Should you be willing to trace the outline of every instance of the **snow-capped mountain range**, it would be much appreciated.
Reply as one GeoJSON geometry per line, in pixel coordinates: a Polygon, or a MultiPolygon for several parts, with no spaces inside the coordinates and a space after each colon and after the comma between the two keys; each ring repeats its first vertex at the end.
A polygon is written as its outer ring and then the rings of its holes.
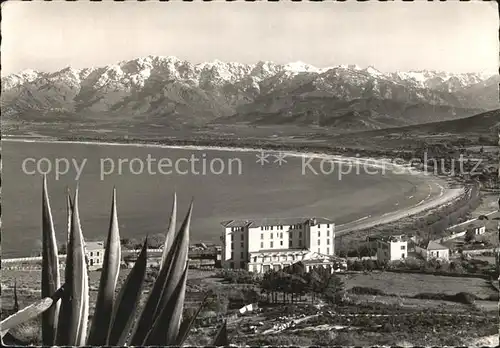
{"type": "Polygon", "coordinates": [[[478,73],[458,74],[430,71],[419,71],[384,73],[373,67],[364,68],[354,65],[344,65],[320,68],[301,62],[282,64],[263,62],[252,64],[229,63],[219,61],[195,64],[172,57],[149,56],[102,67],[79,69],[67,68],[51,73],[28,70],[2,78],[2,112],[5,117],[16,119],[33,118],[43,120],[75,115],[83,119],[87,117],[107,117],[114,114],[115,119],[130,119],[164,123],[248,122],[260,124],[291,123],[370,128],[377,128],[431,121],[436,117],[440,119],[454,118],[497,107],[496,93],[498,82],[497,76],[490,77],[478,73]]]}

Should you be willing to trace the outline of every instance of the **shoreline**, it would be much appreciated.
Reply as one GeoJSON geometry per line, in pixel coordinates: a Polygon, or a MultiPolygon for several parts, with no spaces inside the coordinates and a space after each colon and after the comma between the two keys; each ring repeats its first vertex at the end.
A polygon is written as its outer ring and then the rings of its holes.
{"type": "MultiPolygon", "coordinates": [[[[59,138],[49,137],[33,137],[3,136],[2,141],[9,142],[63,144],[80,144],[100,146],[125,146],[149,148],[162,148],[234,152],[262,152],[266,151],[281,152],[287,156],[328,160],[338,163],[360,164],[366,166],[378,168],[383,168],[383,173],[387,170],[395,174],[396,170],[402,170],[402,175],[426,177],[440,188],[442,193],[438,196],[429,197],[415,205],[399,210],[391,211],[379,216],[368,216],[336,226],[337,227],[344,227],[336,232],[347,233],[357,229],[364,229],[394,222],[403,218],[416,215],[424,211],[428,211],[451,202],[462,194],[464,190],[464,185],[457,189],[453,189],[443,186],[444,179],[436,175],[427,173],[406,163],[402,164],[392,163],[389,158],[355,157],[339,153],[332,148],[322,148],[316,144],[311,145],[306,143],[297,145],[269,143],[252,144],[247,140],[243,140],[244,146],[235,146],[236,141],[192,140],[166,139],[162,141],[157,140],[131,139],[117,139],[105,140],[93,138],[77,137],[63,137],[59,138]]],[[[346,153],[353,153],[352,149],[344,149],[346,153]]]]}
{"type": "MultiPolygon", "coordinates": [[[[365,157],[348,155],[336,152],[331,148],[319,150],[317,146],[308,144],[303,144],[299,146],[288,144],[264,143],[259,146],[252,145],[244,146],[240,146],[232,145],[231,141],[224,145],[213,145],[214,141],[184,140],[180,140],[170,139],[167,141],[136,139],[124,139],[106,140],[89,138],[80,140],[70,140],[65,137],[61,138],[47,137],[37,137],[27,138],[7,135],[7,139],[1,139],[2,141],[11,142],[34,143],[45,143],[52,144],[56,143],[69,144],[80,144],[102,146],[124,146],[150,148],[165,148],[187,150],[201,150],[231,152],[263,152],[265,151],[280,152],[287,156],[296,157],[330,160],[336,163],[354,163],[363,164],[371,167],[388,169],[389,171],[402,170],[403,172],[397,174],[425,176],[443,180],[439,176],[427,174],[423,171],[414,167],[407,163],[393,163],[389,158],[365,157]]],[[[345,149],[347,153],[351,153],[352,149],[345,149]]]]}

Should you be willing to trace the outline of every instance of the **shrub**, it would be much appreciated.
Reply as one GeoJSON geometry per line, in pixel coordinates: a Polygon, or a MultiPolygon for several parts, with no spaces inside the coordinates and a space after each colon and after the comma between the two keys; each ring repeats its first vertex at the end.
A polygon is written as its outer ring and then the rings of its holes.
{"type": "Polygon", "coordinates": [[[274,346],[312,346],[314,341],[310,338],[292,334],[275,334],[273,335],[262,336],[248,342],[247,341],[247,345],[256,346],[263,346],[267,345],[274,346]]]}
{"type": "Polygon", "coordinates": [[[376,265],[375,262],[371,259],[366,259],[362,261],[364,269],[364,270],[371,271],[374,269],[375,269],[376,265]]]}
{"type": "Polygon", "coordinates": [[[216,277],[221,278],[225,281],[235,284],[256,284],[259,280],[259,275],[254,274],[245,270],[230,270],[224,269],[220,270],[216,273],[216,277]]]}
{"type": "Polygon", "coordinates": [[[364,270],[363,263],[361,261],[357,260],[356,260],[353,265],[354,272],[355,271],[362,271],[364,270]]]}
{"type": "Polygon", "coordinates": [[[480,298],[473,294],[465,292],[462,292],[451,295],[443,293],[421,293],[412,297],[418,299],[441,300],[454,302],[466,304],[473,304],[475,300],[480,298]]]}
{"type": "Polygon", "coordinates": [[[349,290],[351,293],[360,295],[364,294],[369,295],[386,295],[382,290],[368,287],[355,286],[349,290]]]}

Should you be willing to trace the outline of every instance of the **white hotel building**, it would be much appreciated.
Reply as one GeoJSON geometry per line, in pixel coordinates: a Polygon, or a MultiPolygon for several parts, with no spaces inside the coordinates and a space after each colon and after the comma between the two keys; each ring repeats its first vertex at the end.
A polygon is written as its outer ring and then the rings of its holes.
{"type": "Polygon", "coordinates": [[[224,229],[222,237],[222,268],[228,268],[245,269],[252,272],[262,273],[272,269],[278,270],[302,260],[307,269],[320,265],[333,268],[334,254],[335,227],[333,221],[323,218],[267,218],[252,220],[233,220],[222,222],[224,229]]]}

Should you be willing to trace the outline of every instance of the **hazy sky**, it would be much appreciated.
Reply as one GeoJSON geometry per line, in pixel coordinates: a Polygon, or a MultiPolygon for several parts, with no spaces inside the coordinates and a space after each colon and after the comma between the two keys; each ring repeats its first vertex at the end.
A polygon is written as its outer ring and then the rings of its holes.
{"type": "Polygon", "coordinates": [[[251,63],[266,60],[282,63],[302,61],[321,67],[343,64],[371,65],[383,71],[428,69],[455,72],[497,71],[499,54],[497,9],[495,3],[446,1],[402,3],[359,2],[294,3],[290,2],[268,3],[222,3],[218,2],[204,3],[199,1],[191,3],[127,2],[122,3],[60,2],[8,2],[2,4],[2,75],[29,69],[53,71],[69,66],[79,68],[104,65],[148,55],[174,56],[196,63],[215,60],[251,63]]]}

